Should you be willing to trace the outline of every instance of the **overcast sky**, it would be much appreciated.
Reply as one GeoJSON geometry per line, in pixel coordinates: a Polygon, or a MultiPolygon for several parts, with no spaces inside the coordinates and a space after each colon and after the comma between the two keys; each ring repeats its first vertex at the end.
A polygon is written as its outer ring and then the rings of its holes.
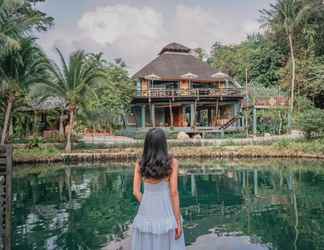
{"type": "Polygon", "coordinates": [[[123,58],[132,73],[154,58],[163,46],[171,42],[177,42],[192,48],[201,47],[209,51],[212,44],[216,41],[227,43],[237,43],[245,38],[246,34],[258,31],[260,25],[258,21],[259,15],[258,10],[269,6],[271,0],[148,0],[47,0],[44,4],[40,4],[39,8],[55,18],[55,26],[49,31],[40,35],[40,44],[50,57],[54,57],[54,48],[57,47],[63,50],[65,55],[74,50],[82,48],[90,52],[97,52],[102,51],[107,59],[123,58]]]}

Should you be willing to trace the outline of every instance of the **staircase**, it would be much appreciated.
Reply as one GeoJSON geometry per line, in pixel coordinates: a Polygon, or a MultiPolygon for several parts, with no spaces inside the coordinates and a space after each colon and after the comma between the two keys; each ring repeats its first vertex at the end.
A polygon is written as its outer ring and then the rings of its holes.
{"type": "Polygon", "coordinates": [[[228,122],[224,124],[219,127],[220,130],[224,130],[228,128],[241,118],[240,116],[235,116],[237,117],[234,117],[228,121],[228,122]]]}

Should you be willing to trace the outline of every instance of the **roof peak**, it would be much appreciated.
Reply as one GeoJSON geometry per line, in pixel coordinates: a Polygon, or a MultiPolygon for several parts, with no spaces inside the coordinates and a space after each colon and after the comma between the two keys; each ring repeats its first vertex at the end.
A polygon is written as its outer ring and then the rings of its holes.
{"type": "Polygon", "coordinates": [[[171,42],[173,43],[170,43],[164,47],[162,49],[159,54],[160,55],[166,52],[173,52],[188,53],[192,50],[191,49],[181,44],[175,42],[171,42]]]}

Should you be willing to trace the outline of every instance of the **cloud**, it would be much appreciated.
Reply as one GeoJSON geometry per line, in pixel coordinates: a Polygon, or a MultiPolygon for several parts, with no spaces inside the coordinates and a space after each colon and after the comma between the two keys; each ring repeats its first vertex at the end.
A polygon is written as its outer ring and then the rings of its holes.
{"type": "Polygon", "coordinates": [[[41,43],[45,50],[53,54],[53,48],[56,47],[62,48],[66,54],[76,49],[84,49],[91,52],[103,51],[108,59],[119,57],[123,58],[129,67],[131,74],[154,58],[163,46],[170,42],[178,42],[183,44],[192,48],[201,47],[208,50],[215,41],[219,41],[225,43],[236,43],[244,39],[247,33],[258,31],[258,23],[252,19],[247,19],[242,16],[242,11],[217,8],[208,8],[198,5],[180,4],[176,5],[168,12],[160,8],[156,8],[146,5],[142,7],[134,5],[123,4],[106,5],[84,12],[75,23],[60,26],[41,36],[41,43]],[[232,17],[227,14],[230,10],[232,17]]]}
{"type": "Polygon", "coordinates": [[[86,13],[83,15],[78,24],[81,30],[88,34],[89,37],[101,44],[108,43],[112,44],[125,37],[144,37],[147,39],[158,39],[163,29],[163,19],[161,14],[150,7],[138,8],[125,5],[117,5],[113,6],[109,6],[101,8],[98,8],[94,11],[86,13]]]}
{"type": "Polygon", "coordinates": [[[179,42],[184,43],[193,48],[197,47],[201,47],[205,48],[209,46],[213,39],[216,39],[217,29],[220,25],[220,20],[214,16],[211,12],[198,6],[193,6],[177,5],[174,22],[173,37],[171,38],[176,38],[179,42]]]}

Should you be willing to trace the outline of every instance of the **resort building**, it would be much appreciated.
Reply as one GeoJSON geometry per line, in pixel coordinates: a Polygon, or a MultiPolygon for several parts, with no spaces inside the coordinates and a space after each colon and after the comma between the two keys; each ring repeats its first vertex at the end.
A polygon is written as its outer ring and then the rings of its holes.
{"type": "Polygon", "coordinates": [[[172,128],[187,132],[194,131],[237,130],[242,129],[242,123],[240,114],[241,110],[241,102],[244,97],[242,91],[240,84],[238,83],[228,75],[210,67],[207,63],[203,62],[197,58],[192,50],[180,44],[172,43],[163,48],[158,55],[158,57],[138,71],[133,77],[136,82],[136,93],[132,102],[132,110],[129,120],[129,126],[139,128],[161,127],[168,128],[172,128]]]}

